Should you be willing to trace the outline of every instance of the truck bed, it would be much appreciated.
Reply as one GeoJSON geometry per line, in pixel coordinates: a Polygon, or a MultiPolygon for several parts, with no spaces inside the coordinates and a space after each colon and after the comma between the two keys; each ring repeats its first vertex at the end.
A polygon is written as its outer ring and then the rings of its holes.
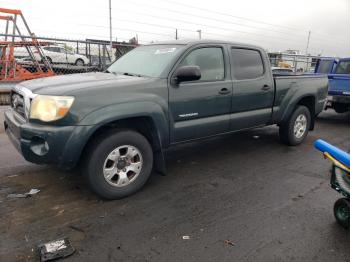
{"type": "Polygon", "coordinates": [[[288,107],[293,106],[296,104],[304,97],[310,96],[315,98],[314,101],[316,108],[316,115],[322,111],[327,98],[328,88],[328,79],[327,75],[295,75],[291,76],[274,76],[275,92],[275,96],[273,106],[273,120],[275,123],[283,120],[285,116],[290,113],[288,107]]]}

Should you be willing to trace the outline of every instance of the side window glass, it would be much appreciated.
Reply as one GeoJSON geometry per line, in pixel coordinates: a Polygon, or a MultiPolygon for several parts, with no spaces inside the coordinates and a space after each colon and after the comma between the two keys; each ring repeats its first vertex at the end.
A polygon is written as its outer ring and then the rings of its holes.
{"type": "Polygon", "coordinates": [[[206,47],[202,48],[196,49],[189,53],[181,63],[180,66],[193,65],[199,66],[201,72],[201,76],[200,81],[214,81],[223,80],[225,75],[224,64],[223,52],[221,48],[217,47],[206,47]]]}
{"type": "Polygon", "coordinates": [[[249,79],[254,79],[259,77],[264,74],[264,68],[263,61],[261,55],[259,51],[250,49],[232,48],[231,53],[233,62],[232,69],[234,78],[238,80],[249,79]]]}
{"type": "Polygon", "coordinates": [[[338,65],[336,69],[336,74],[350,74],[350,61],[341,61],[338,65]]]}

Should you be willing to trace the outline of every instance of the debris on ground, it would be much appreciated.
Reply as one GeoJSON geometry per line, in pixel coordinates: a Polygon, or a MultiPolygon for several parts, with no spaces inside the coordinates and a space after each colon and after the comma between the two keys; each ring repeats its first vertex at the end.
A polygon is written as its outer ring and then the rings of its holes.
{"type": "Polygon", "coordinates": [[[10,194],[6,197],[11,198],[26,198],[36,194],[40,192],[40,190],[38,189],[31,189],[30,191],[26,193],[14,194],[10,194]]]}
{"type": "Polygon", "coordinates": [[[253,138],[255,139],[259,139],[261,137],[257,135],[254,135],[253,138]]]}
{"type": "Polygon", "coordinates": [[[190,236],[185,235],[181,237],[183,238],[181,239],[185,240],[189,240],[190,238],[190,236]]]}
{"type": "Polygon", "coordinates": [[[72,230],[78,231],[82,233],[85,233],[85,231],[79,227],[74,225],[70,225],[69,228],[74,229],[72,230]]]}
{"type": "Polygon", "coordinates": [[[43,244],[40,244],[38,247],[40,255],[40,260],[41,262],[54,260],[60,258],[64,258],[69,256],[73,254],[75,251],[68,238],[62,238],[64,239],[60,239],[43,244]]]}
{"type": "Polygon", "coordinates": [[[233,242],[230,240],[225,240],[224,242],[226,245],[235,246],[234,242],[233,242]]]}

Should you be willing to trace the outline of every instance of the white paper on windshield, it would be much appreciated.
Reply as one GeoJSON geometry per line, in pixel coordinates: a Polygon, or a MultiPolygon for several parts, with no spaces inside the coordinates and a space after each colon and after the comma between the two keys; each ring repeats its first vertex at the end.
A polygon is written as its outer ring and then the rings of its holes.
{"type": "Polygon", "coordinates": [[[161,54],[172,53],[177,49],[174,47],[170,48],[167,48],[157,49],[154,54],[161,54]]]}

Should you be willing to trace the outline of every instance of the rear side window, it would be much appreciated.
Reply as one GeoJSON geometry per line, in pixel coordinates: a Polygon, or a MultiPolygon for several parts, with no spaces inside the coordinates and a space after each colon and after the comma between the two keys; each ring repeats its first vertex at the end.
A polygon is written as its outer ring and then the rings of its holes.
{"type": "Polygon", "coordinates": [[[200,48],[196,49],[189,53],[181,63],[180,66],[194,65],[199,66],[201,72],[201,76],[200,81],[214,81],[223,80],[225,75],[224,62],[223,53],[221,47],[206,47],[204,48],[200,48]]]}
{"type": "Polygon", "coordinates": [[[330,72],[331,72],[332,67],[334,63],[334,60],[322,60],[319,62],[319,66],[317,72],[318,73],[326,74],[330,72]]]}
{"type": "Polygon", "coordinates": [[[58,47],[52,47],[50,51],[55,52],[60,52],[60,48],[58,47]]]}
{"type": "Polygon", "coordinates": [[[264,74],[264,70],[263,61],[261,55],[259,51],[250,49],[232,48],[231,52],[233,63],[233,72],[234,78],[238,80],[249,79],[254,79],[259,77],[264,74]]]}

